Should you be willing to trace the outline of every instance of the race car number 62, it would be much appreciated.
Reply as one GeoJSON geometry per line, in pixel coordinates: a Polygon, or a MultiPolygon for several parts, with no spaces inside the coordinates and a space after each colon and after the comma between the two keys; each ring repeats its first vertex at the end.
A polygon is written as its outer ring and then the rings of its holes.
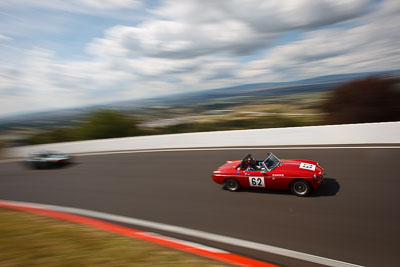
{"type": "Polygon", "coordinates": [[[250,175],[249,180],[250,186],[255,187],[265,187],[264,177],[251,177],[250,175]]]}

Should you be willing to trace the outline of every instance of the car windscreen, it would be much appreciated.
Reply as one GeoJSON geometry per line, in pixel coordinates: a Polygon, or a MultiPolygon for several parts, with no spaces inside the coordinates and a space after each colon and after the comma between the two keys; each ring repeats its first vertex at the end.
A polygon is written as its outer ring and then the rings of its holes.
{"type": "Polygon", "coordinates": [[[275,155],[271,153],[264,162],[264,163],[269,170],[271,170],[275,168],[279,165],[280,161],[275,155]]]}

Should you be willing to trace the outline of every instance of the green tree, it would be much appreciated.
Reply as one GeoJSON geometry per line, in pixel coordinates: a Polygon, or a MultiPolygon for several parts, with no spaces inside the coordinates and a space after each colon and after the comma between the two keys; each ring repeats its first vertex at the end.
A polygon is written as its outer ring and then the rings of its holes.
{"type": "Polygon", "coordinates": [[[136,124],[136,120],[132,117],[116,111],[110,110],[101,110],[94,113],[86,119],[86,123],[77,129],[76,134],[82,138],[78,139],[97,139],[112,138],[132,136],[140,135],[141,131],[137,128],[136,124]]]}
{"type": "Polygon", "coordinates": [[[332,97],[328,99],[323,107],[324,112],[327,114],[325,121],[329,124],[356,123],[395,121],[400,120],[400,93],[399,80],[394,78],[372,77],[367,79],[358,80],[345,84],[333,90],[332,97]]]}

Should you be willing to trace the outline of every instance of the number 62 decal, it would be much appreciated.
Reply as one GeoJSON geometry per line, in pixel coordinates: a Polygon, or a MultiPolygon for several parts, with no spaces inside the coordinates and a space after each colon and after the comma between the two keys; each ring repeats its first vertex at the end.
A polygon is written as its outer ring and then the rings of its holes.
{"type": "Polygon", "coordinates": [[[250,186],[255,187],[265,187],[264,177],[252,176],[250,176],[249,179],[250,186]]]}

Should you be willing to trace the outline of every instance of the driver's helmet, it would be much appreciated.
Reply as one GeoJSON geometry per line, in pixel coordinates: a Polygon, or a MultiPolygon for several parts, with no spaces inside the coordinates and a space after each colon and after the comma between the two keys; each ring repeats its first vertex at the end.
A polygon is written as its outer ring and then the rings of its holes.
{"type": "Polygon", "coordinates": [[[250,158],[249,156],[246,160],[247,165],[255,165],[256,163],[255,159],[254,158],[250,156],[250,158]]]}

